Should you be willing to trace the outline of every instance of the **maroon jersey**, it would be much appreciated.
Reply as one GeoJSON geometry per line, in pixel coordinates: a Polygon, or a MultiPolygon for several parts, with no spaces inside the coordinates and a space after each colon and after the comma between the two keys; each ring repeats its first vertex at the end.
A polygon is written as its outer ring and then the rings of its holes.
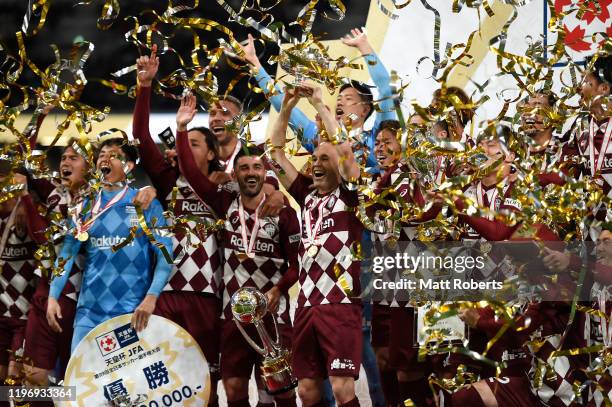
{"type": "MultiPolygon", "coordinates": [[[[224,259],[223,278],[223,300],[224,318],[232,319],[230,306],[231,296],[241,287],[254,287],[264,293],[280,282],[281,278],[287,273],[290,263],[297,264],[297,253],[300,231],[297,216],[294,210],[288,205],[283,208],[278,216],[258,219],[259,224],[253,247],[254,258],[245,257],[245,247],[253,238],[251,234],[254,230],[256,216],[255,212],[242,207],[242,215],[246,228],[245,232],[242,227],[239,198],[234,195],[231,200],[227,197],[222,200],[228,203],[224,227],[222,234],[224,259]],[[246,232],[246,243],[242,233],[246,232]]],[[[278,322],[290,324],[289,305],[289,296],[285,293],[281,298],[278,310],[278,322]]],[[[221,194],[225,195],[229,193],[222,190],[221,194]]]]}
{"type": "MultiPolygon", "coordinates": [[[[47,198],[47,218],[52,223],[58,223],[64,227],[68,227],[68,218],[69,207],[74,204],[71,196],[69,192],[66,188],[59,186],[52,191],[47,198]]],[[[84,253],[79,253],[76,259],[68,280],[62,294],[75,301],[77,300],[81,285],[84,266],[86,259],[84,253]]],[[[59,239],[58,241],[54,241],[54,253],[51,254],[50,258],[41,260],[41,267],[50,271],[57,253],[59,253],[63,239],[59,239]]],[[[46,285],[48,286],[50,277],[49,273],[44,273],[46,285]]],[[[42,277],[43,273],[37,268],[37,274],[42,277]]]]}
{"type": "Polygon", "coordinates": [[[312,179],[303,175],[299,174],[288,190],[302,208],[302,234],[299,252],[300,266],[299,278],[300,288],[298,299],[298,308],[318,305],[338,303],[358,303],[361,290],[359,277],[360,273],[360,262],[354,259],[353,252],[362,237],[363,227],[356,215],[355,209],[358,204],[358,191],[350,191],[342,185],[323,197],[311,189],[312,179]],[[315,240],[317,248],[315,253],[309,248],[313,246],[307,224],[315,225],[319,217],[321,218],[319,230],[315,240]],[[310,217],[309,223],[305,217],[310,217]]]}
{"type": "MultiPolygon", "coordinates": [[[[230,303],[231,297],[240,287],[254,287],[265,293],[274,286],[287,287],[286,280],[294,279],[294,274],[288,271],[297,269],[297,248],[299,241],[299,224],[295,212],[287,202],[277,217],[259,218],[258,210],[252,211],[242,207],[240,195],[226,185],[218,186],[200,173],[190,150],[186,134],[179,133],[177,140],[177,150],[181,171],[197,195],[213,209],[220,217],[225,219],[222,238],[224,256],[223,263],[223,296],[224,318],[232,319],[230,303]]],[[[279,306],[278,315],[279,322],[290,323],[288,293],[284,292],[279,306]]],[[[264,194],[262,203],[267,199],[264,194]]]]}
{"type": "MultiPolygon", "coordinates": [[[[410,168],[405,164],[401,162],[386,171],[378,182],[374,191],[377,196],[387,192],[385,199],[390,199],[397,202],[400,208],[413,204],[420,206],[424,206],[424,201],[421,190],[416,181],[409,176],[410,168]]],[[[414,221],[410,222],[402,222],[399,231],[398,241],[411,241],[417,239],[417,228],[420,222],[414,221]]],[[[385,234],[375,233],[371,235],[373,241],[380,241],[384,239],[385,234]]],[[[377,219],[377,223],[389,223],[388,219],[377,219]]],[[[394,225],[385,225],[388,233],[394,228],[394,225]]]]}
{"type": "MultiPolygon", "coordinates": [[[[410,210],[411,206],[423,207],[426,203],[422,193],[422,189],[417,180],[410,178],[411,168],[402,161],[388,169],[377,183],[374,189],[375,196],[384,196],[384,199],[396,202],[401,211],[410,210]]],[[[441,209],[440,205],[435,205],[419,217],[409,221],[397,221],[391,220],[385,215],[376,217],[376,232],[380,231],[384,233],[371,233],[373,244],[385,242],[389,237],[394,237],[401,242],[407,242],[418,241],[418,229],[419,225],[435,218],[441,209]],[[399,236],[396,235],[399,229],[399,236]],[[400,222],[398,226],[395,222],[400,222]]],[[[409,305],[409,293],[405,290],[399,289],[395,291],[389,290],[380,298],[382,293],[375,292],[372,299],[375,304],[388,305],[393,307],[409,305]]],[[[403,250],[416,256],[425,248],[417,244],[410,244],[403,250]]],[[[401,274],[387,270],[385,278],[391,281],[398,281],[402,278],[401,274]]],[[[401,213],[400,218],[405,219],[411,215],[401,213]]],[[[377,204],[372,207],[377,210],[383,205],[377,204]]],[[[385,210],[390,209],[384,206],[385,210]]]]}
{"type": "Polygon", "coordinates": [[[193,291],[218,295],[220,291],[221,267],[221,258],[215,233],[211,231],[211,227],[216,223],[216,218],[211,211],[210,207],[199,198],[185,179],[181,176],[177,179],[176,184],[177,189],[174,202],[172,202],[174,192],[170,192],[166,198],[166,203],[169,209],[173,203],[173,213],[177,216],[197,217],[207,225],[206,227],[196,228],[196,221],[190,220],[180,225],[175,225],[173,244],[174,258],[179,260],[173,267],[168,283],[163,291],[193,291]]]}
{"type": "Polygon", "coordinates": [[[603,189],[605,194],[612,197],[612,118],[606,119],[599,122],[590,117],[585,117],[578,121],[575,135],[576,145],[579,153],[582,157],[583,171],[583,175],[595,177],[596,181],[603,189]]]}
{"type": "MultiPolygon", "coordinates": [[[[151,87],[139,87],[134,111],[133,136],[140,141],[138,147],[142,165],[149,176],[159,196],[164,197],[164,207],[171,209],[173,214],[177,216],[200,218],[205,224],[216,223],[216,218],[206,204],[198,198],[189,184],[181,175],[179,169],[167,162],[152,139],[149,129],[149,122],[151,87]],[[176,196],[173,195],[176,187],[176,196]]],[[[172,220],[168,223],[174,225],[173,248],[173,257],[179,261],[173,267],[167,284],[163,291],[190,291],[220,295],[220,272],[221,262],[216,235],[210,232],[210,228],[196,228],[196,221],[192,220],[176,225],[172,220]]]]}
{"type": "Polygon", "coordinates": [[[26,320],[26,315],[30,307],[30,302],[36,288],[37,278],[35,274],[35,263],[34,254],[37,248],[35,243],[28,235],[26,225],[20,225],[15,222],[16,215],[2,214],[0,218],[0,250],[0,316],[26,320]]]}

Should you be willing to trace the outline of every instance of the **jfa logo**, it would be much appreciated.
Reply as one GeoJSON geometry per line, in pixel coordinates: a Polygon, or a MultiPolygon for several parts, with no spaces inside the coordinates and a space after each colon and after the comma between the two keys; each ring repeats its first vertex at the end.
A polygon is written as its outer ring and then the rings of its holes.
{"type": "Polygon", "coordinates": [[[97,337],[96,341],[103,357],[105,356],[134,343],[139,340],[137,333],[131,326],[129,323],[117,328],[112,331],[105,333],[97,337]]]}
{"type": "Polygon", "coordinates": [[[114,332],[108,332],[96,338],[97,343],[103,357],[113,352],[118,349],[119,349],[119,345],[116,337],[114,332]]]}

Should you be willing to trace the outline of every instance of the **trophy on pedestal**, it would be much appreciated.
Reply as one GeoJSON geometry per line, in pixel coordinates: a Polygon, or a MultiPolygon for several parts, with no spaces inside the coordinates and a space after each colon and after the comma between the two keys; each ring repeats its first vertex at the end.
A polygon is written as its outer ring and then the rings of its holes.
{"type": "Polygon", "coordinates": [[[297,381],[293,375],[290,365],[291,353],[281,346],[278,326],[275,318],[273,317],[275,332],[275,340],[273,340],[264,326],[263,318],[267,313],[267,299],[261,292],[252,287],[244,287],[235,292],[231,299],[231,307],[235,323],[247,342],[259,353],[263,356],[262,368],[262,377],[268,393],[272,395],[282,393],[297,387],[297,381]],[[259,346],[247,333],[241,325],[253,323],[259,335],[263,347],[259,346]]]}

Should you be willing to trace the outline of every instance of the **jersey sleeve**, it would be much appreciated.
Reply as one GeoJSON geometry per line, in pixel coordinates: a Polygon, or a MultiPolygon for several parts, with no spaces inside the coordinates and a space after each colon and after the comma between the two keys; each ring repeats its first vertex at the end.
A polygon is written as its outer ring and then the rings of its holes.
{"type": "MultiPolygon", "coordinates": [[[[289,125],[296,134],[301,134],[300,140],[302,145],[308,152],[313,153],[314,149],[314,144],[318,131],[315,122],[311,120],[298,108],[294,108],[290,114],[289,125]]],[[[264,92],[270,101],[275,110],[279,111],[281,107],[284,94],[278,86],[274,86],[274,93],[271,95],[271,89],[272,79],[262,66],[255,76],[258,85],[264,92]]]]}
{"type": "Polygon", "coordinates": [[[44,231],[48,228],[49,224],[47,220],[42,216],[33,200],[30,194],[24,196],[21,200],[26,211],[27,216],[26,219],[29,237],[34,241],[39,244],[46,242],[46,238],[44,235],[44,231]]]}
{"type": "Polygon", "coordinates": [[[53,278],[50,285],[49,297],[51,297],[58,300],[70,276],[70,270],[72,270],[76,257],[81,246],[81,242],[76,239],[71,233],[65,236],[60,253],[55,261],[55,268],[59,267],[59,262],[62,260],[67,260],[64,265],[62,274],[53,278]]]}
{"type": "Polygon", "coordinates": [[[281,247],[286,261],[287,268],[283,274],[283,276],[277,285],[284,294],[297,282],[298,272],[297,274],[298,262],[298,251],[301,238],[301,230],[297,215],[294,209],[286,201],[286,205],[283,209],[279,218],[281,247]]]}
{"type": "Polygon", "coordinates": [[[296,178],[288,189],[288,193],[296,200],[299,206],[303,206],[306,198],[312,190],[310,188],[313,183],[312,178],[306,176],[300,173],[299,172],[296,178]]]}
{"type": "Polygon", "coordinates": [[[152,138],[149,127],[151,87],[139,87],[137,91],[136,103],[133,115],[133,135],[139,142],[138,149],[142,165],[158,192],[160,197],[166,197],[172,190],[175,185],[178,175],[177,170],[169,164],[159,150],[152,138]]]}
{"type": "MultiPolygon", "coordinates": [[[[163,288],[167,284],[173,263],[169,263],[159,247],[152,244],[152,248],[156,255],[156,262],[152,282],[146,295],[152,295],[159,296],[163,288]]],[[[147,223],[156,228],[163,227],[167,225],[160,202],[156,199],[152,201],[147,213],[147,223]]],[[[159,232],[153,232],[156,241],[164,246],[166,252],[172,256],[173,251],[171,238],[167,236],[161,236],[159,232]]]]}
{"type": "Polygon", "coordinates": [[[194,191],[200,198],[216,212],[216,218],[223,219],[233,199],[233,194],[214,183],[199,170],[190,148],[187,133],[187,132],[177,132],[177,152],[180,170],[183,175],[194,191]]]}
{"type": "Polygon", "coordinates": [[[371,78],[378,90],[378,97],[381,101],[379,104],[380,111],[375,113],[375,121],[371,132],[373,140],[374,139],[382,121],[389,120],[397,120],[397,116],[394,108],[394,104],[392,98],[393,93],[390,84],[391,79],[385,66],[376,54],[370,54],[365,56],[366,61],[371,78]]]}

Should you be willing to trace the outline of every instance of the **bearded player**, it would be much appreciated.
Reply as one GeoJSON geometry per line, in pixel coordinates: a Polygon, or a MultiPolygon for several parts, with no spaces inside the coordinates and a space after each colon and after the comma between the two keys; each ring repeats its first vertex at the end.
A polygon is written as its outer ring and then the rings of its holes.
{"type": "MultiPolygon", "coordinates": [[[[238,194],[219,187],[199,172],[194,156],[189,150],[186,127],[196,113],[195,96],[189,95],[183,98],[177,117],[179,166],[185,177],[199,197],[211,207],[225,221],[222,233],[223,247],[223,321],[221,331],[221,372],[229,406],[234,407],[248,406],[248,383],[254,367],[261,363],[261,356],[246,342],[233,320],[231,306],[231,297],[241,287],[254,287],[267,294],[270,309],[276,316],[283,345],[288,346],[291,342],[291,322],[289,314],[288,289],[296,282],[297,262],[297,250],[299,239],[299,223],[294,210],[287,204],[277,216],[265,216],[261,210],[266,198],[263,185],[266,175],[265,163],[261,158],[262,151],[252,148],[248,150],[241,149],[234,158],[233,173],[240,189],[238,194]]],[[[276,395],[276,406],[295,406],[295,393],[291,391],[276,395]]],[[[258,338],[251,325],[245,329],[254,337],[258,338]]],[[[275,332],[270,318],[266,324],[270,332],[275,332]]]]}
{"type": "MultiPolygon", "coordinates": [[[[58,300],[68,280],[76,255],[82,246],[86,254],[82,286],[78,301],[71,347],[72,353],[87,333],[99,324],[116,316],[133,312],[132,326],[139,331],[145,328],[161,291],[167,282],[171,267],[171,259],[167,259],[171,250],[171,240],[154,231],[154,238],[165,247],[165,253],[150,241],[139,224],[138,210],[132,201],[137,191],[127,186],[127,174],[134,169],[138,153],[122,139],[108,139],[101,144],[96,169],[103,174],[102,188],[95,197],[84,200],[82,205],[77,206],[72,219],[77,236],[71,235],[66,236],[55,267],[63,266],[64,272],[52,280],[47,307],[47,318],[52,328],[60,330],[61,309],[58,300]],[[138,226],[133,240],[115,252],[112,248],[128,239],[132,226],[138,226]]],[[[164,227],[166,224],[160,203],[155,200],[143,214],[149,228],[164,227]]]]}

